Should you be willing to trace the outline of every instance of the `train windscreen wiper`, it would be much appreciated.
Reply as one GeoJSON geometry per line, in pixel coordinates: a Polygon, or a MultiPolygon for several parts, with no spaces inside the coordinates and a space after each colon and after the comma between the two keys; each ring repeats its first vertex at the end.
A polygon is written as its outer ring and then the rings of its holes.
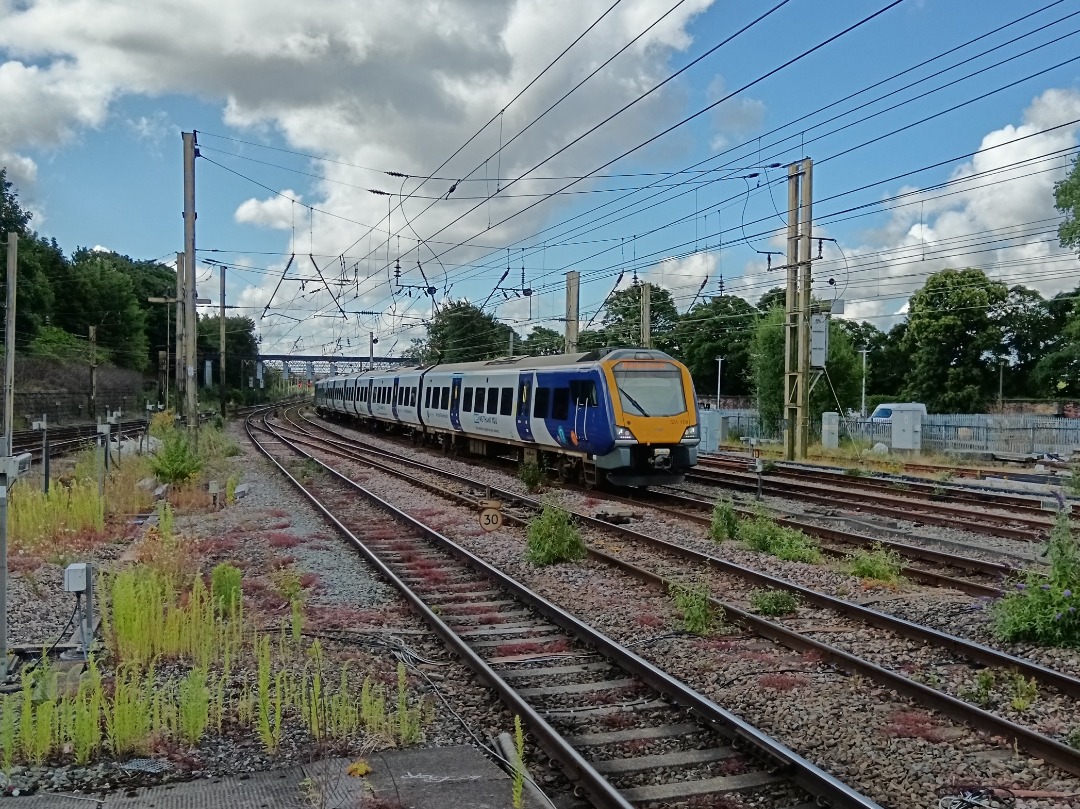
{"type": "Polygon", "coordinates": [[[639,403],[629,394],[623,389],[620,386],[618,389],[621,395],[640,412],[642,416],[648,417],[649,415],[639,403]]]}

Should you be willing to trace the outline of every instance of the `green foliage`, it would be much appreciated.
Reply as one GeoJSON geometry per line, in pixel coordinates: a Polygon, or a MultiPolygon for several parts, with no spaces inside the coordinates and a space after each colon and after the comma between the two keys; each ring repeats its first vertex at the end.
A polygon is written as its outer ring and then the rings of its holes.
{"type": "Polygon", "coordinates": [[[722,499],[715,502],[712,514],[712,520],[709,530],[709,536],[712,540],[720,542],[726,539],[733,539],[737,537],[739,522],[739,518],[731,500],[722,499]]]}
{"type": "Polygon", "coordinates": [[[894,584],[900,580],[900,572],[903,565],[902,560],[898,552],[884,548],[880,543],[875,543],[871,549],[857,549],[846,558],[846,563],[851,574],[859,578],[868,579],[894,584]]]}
{"type": "Polygon", "coordinates": [[[797,609],[799,604],[798,598],[790,592],[782,590],[756,590],[751,593],[750,600],[751,609],[763,615],[774,616],[793,614],[797,609]]]}
{"type": "Polygon", "coordinates": [[[544,479],[544,474],[542,469],[539,464],[532,462],[524,462],[519,465],[518,477],[526,487],[530,493],[536,492],[542,484],[544,479]]]}
{"type": "Polygon", "coordinates": [[[493,315],[482,311],[474,304],[462,300],[443,305],[427,326],[428,336],[426,343],[415,344],[410,350],[418,360],[429,362],[437,360],[444,363],[475,361],[508,355],[512,328],[498,321],[493,315]]]}
{"type": "MultiPolygon", "coordinates": [[[[618,346],[636,346],[641,344],[641,307],[642,285],[633,285],[612,294],[604,308],[603,331],[605,345],[618,346]]],[[[679,315],[669,290],[653,283],[650,293],[651,330],[653,346],[661,350],[674,350],[675,329],[679,319],[679,315]]]]}
{"type": "Polygon", "coordinates": [[[1058,234],[1061,247],[1076,250],[1080,255],[1080,158],[1074,157],[1073,165],[1068,176],[1063,180],[1057,182],[1054,187],[1055,207],[1064,214],[1064,221],[1059,225],[1058,234]]]}
{"type": "Polygon", "coordinates": [[[524,733],[520,716],[515,714],[514,725],[515,730],[514,737],[517,760],[515,764],[512,781],[512,809],[522,809],[523,805],[524,767],[524,733]]]}
{"type": "Polygon", "coordinates": [[[687,632],[702,635],[709,632],[713,624],[713,611],[709,599],[709,588],[707,582],[679,583],[669,584],[669,589],[677,609],[682,613],[684,625],[687,632]]]}
{"type": "Polygon", "coordinates": [[[681,317],[675,329],[673,341],[694,379],[699,396],[717,391],[717,372],[722,372],[721,389],[723,395],[747,395],[750,391],[750,368],[751,342],[755,324],[760,314],[756,308],[742,298],[734,295],[718,295],[696,305],[681,317]],[[716,357],[723,357],[722,371],[718,364],[716,357]]]}
{"type": "Polygon", "coordinates": [[[533,519],[529,522],[527,531],[526,560],[536,565],[543,565],[582,560],[586,555],[586,546],[577,528],[566,511],[554,505],[546,504],[540,516],[533,519]]]}
{"type": "Polygon", "coordinates": [[[239,475],[234,473],[229,476],[226,482],[225,495],[227,504],[232,505],[236,500],[236,490],[240,480],[239,475]]]}
{"type": "Polygon", "coordinates": [[[211,590],[214,603],[222,615],[227,618],[233,617],[240,606],[242,591],[241,587],[242,577],[242,572],[236,567],[226,563],[216,565],[212,572],[211,579],[211,590]]]}
{"type": "Polygon", "coordinates": [[[984,709],[992,706],[994,701],[993,690],[996,685],[996,675],[993,669],[985,668],[977,673],[974,687],[961,692],[962,697],[973,702],[984,709]]]}
{"type": "Polygon", "coordinates": [[[1080,646],[1080,549],[1072,532],[1069,516],[1063,509],[1059,513],[1051,533],[1047,554],[1050,564],[1049,576],[1043,577],[1036,573],[1028,573],[1015,582],[1015,587],[992,607],[991,615],[995,634],[1003,641],[1024,641],[1057,646],[1080,646]]]}
{"type": "Polygon", "coordinates": [[[1080,750],[1080,726],[1074,728],[1065,738],[1065,743],[1075,749],[1080,750]]]}
{"type": "Polygon", "coordinates": [[[151,459],[151,466],[156,476],[165,483],[174,484],[185,483],[200,472],[203,466],[203,461],[193,447],[184,433],[178,430],[174,430],[165,435],[162,449],[151,459]]]}
{"type": "Polygon", "coordinates": [[[1022,712],[1027,710],[1038,696],[1038,685],[1034,676],[1029,680],[1018,672],[1014,672],[1010,681],[1009,686],[1011,695],[1010,704],[1013,709],[1022,712]]]}
{"type": "Polygon", "coordinates": [[[210,690],[207,684],[207,674],[205,670],[195,668],[179,682],[178,721],[178,736],[187,744],[193,746],[200,741],[209,722],[210,714],[210,690]]]}
{"type": "Polygon", "coordinates": [[[821,555],[816,544],[800,531],[779,525],[761,514],[752,519],[740,521],[737,534],[737,538],[745,543],[752,549],[764,552],[787,561],[797,561],[815,564],[821,561],[821,555]]]}
{"type": "Polygon", "coordinates": [[[55,481],[47,495],[39,489],[26,486],[11,487],[9,497],[9,540],[15,548],[40,549],[51,559],[58,545],[57,538],[65,534],[76,534],[89,529],[100,533],[104,528],[104,501],[98,496],[97,484],[76,479],[67,486],[55,481]]]}

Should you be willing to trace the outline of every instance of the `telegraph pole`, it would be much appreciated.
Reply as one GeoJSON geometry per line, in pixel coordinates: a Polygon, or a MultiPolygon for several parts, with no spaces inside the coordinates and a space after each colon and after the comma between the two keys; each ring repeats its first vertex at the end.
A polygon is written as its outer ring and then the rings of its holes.
{"type": "Polygon", "coordinates": [[[97,420],[97,405],[96,398],[97,376],[97,364],[96,355],[97,337],[96,326],[89,326],[90,360],[90,415],[92,419],[97,420]]]}
{"type": "Polygon", "coordinates": [[[195,253],[195,182],[196,132],[182,133],[183,150],[184,198],[184,260],[186,281],[185,301],[185,381],[187,426],[190,432],[195,432],[198,424],[197,401],[197,387],[195,375],[197,324],[195,293],[196,260],[195,253]]]}
{"type": "Polygon", "coordinates": [[[564,353],[569,354],[577,352],[579,321],[579,292],[580,276],[578,271],[568,271],[566,275],[566,306],[565,313],[566,321],[565,330],[564,353]]]}
{"type": "Polygon", "coordinates": [[[175,360],[175,381],[176,411],[178,415],[183,409],[184,371],[184,305],[186,290],[185,263],[185,254],[179,251],[176,255],[176,293],[174,301],[175,305],[175,343],[176,347],[175,360]]]}
{"type": "Polygon", "coordinates": [[[798,258],[799,272],[798,374],[799,378],[798,395],[798,419],[796,435],[796,452],[799,459],[807,458],[810,412],[809,405],[810,383],[810,358],[811,271],[812,183],[812,160],[805,158],[802,164],[800,232],[801,231],[800,249],[798,258]]]}
{"type": "Polygon", "coordinates": [[[788,165],[788,216],[786,262],[786,287],[784,329],[784,417],[786,429],[784,436],[785,460],[794,460],[796,446],[795,435],[798,416],[798,386],[799,382],[797,350],[798,336],[797,303],[798,282],[799,228],[799,188],[800,178],[797,162],[788,165]]]}
{"type": "Polygon", "coordinates": [[[645,282],[641,288],[641,343],[643,348],[651,348],[651,283],[645,282]]]}
{"type": "Polygon", "coordinates": [[[369,360],[368,369],[369,371],[373,370],[374,344],[375,340],[373,331],[369,331],[369,360]]]}
{"type": "MultiPolygon", "coordinates": [[[[10,231],[7,235],[7,286],[5,336],[4,416],[3,426],[4,432],[4,456],[11,457],[13,449],[13,421],[14,371],[16,320],[16,285],[18,246],[18,232],[10,231]]],[[[3,562],[6,572],[6,556],[3,562]]]]}
{"type": "Polygon", "coordinates": [[[866,419],[866,387],[867,365],[867,355],[870,349],[865,348],[858,351],[862,356],[862,375],[861,398],[860,417],[866,419]]]}
{"type": "Polygon", "coordinates": [[[220,387],[220,411],[222,420],[226,419],[226,386],[225,367],[226,345],[225,306],[226,268],[222,263],[219,265],[220,275],[220,330],[219,363],[220,387]]]}

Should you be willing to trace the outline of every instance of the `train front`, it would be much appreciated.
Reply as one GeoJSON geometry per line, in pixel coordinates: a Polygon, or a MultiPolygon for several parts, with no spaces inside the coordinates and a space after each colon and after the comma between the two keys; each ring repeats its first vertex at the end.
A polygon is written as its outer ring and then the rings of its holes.
{"type": "Polygon", "coordinates": [[[613,484],[623,486],[642,486],[681,483],[687,470],[696,465],[699,430],[693,382],[687,367],[660,351],[637,349],[622,349],[611,352],[601,362],[611,398],[615,444],[615,450],[596,458],[596,465],[605,470],[607,479],[613,484]]]}

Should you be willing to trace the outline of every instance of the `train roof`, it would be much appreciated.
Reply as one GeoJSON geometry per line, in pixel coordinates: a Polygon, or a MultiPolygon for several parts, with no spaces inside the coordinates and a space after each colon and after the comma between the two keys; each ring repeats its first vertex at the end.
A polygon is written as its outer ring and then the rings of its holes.
{"type": "Polygon", "coordinates": [[[642,360],[673,360],[668,354],[654,349],[634,348],[613,348],[574,353],[534,356],[524,355],[491,359],[482,361],[425,365],[403,366],[330,377],[328,379],[338,380],[357,377],[370,378],[395,377],[406,373],[430,371],[445,372],[456,372],[477,371],[483,369],[491,371],[535,368],[563,367],[580,363],[591,363],[602,359],[611,360],[631,359],[642,360]]]}

